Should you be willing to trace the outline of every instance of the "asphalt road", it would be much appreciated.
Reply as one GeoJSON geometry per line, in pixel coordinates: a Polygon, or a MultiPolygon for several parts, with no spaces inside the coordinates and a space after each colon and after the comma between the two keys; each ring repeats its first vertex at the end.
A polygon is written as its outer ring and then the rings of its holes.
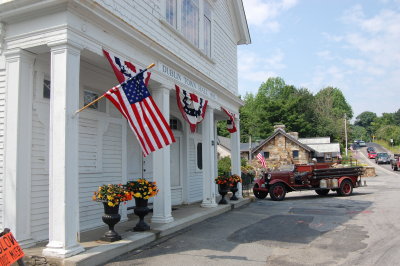
{"type": "Polygon", "coordinates": [[[381,146],[375,143],[367,143],[367,147],[362,147],[357,149],[358,153],[358,156],[360,160],[364,160],[365,162],[371,166],[373,166],[382,170],[385,169],[395,174],[400,175],[400,171],[393,171],[390,164],[380,164],[379,166],[375,163],[375,159],[368,159],[367,154],[366,148],[369,147],[374,147],[376,152],[387,152],[393,159],[393,154],[388,150],[381,146]]]}
{"type": "Polygon", "coordinates": [[[314,191],[289,193],[283,202],[274,202],[268,197],[263,200],[258,200],[245,207],[221,215],[192,226],[172,236],[162,239],[143,248],[132,252],[118,258],[107,265],[223,265],[381,265],[400,265],[400,259],[400,213],[399,209],[400,195],[400,175],[379,166],[377,169],[378,177],[366,178],[368,187],[356,188],[351,197],[338,197],[333,191],[326,197],[317,196],[314,191]]]}

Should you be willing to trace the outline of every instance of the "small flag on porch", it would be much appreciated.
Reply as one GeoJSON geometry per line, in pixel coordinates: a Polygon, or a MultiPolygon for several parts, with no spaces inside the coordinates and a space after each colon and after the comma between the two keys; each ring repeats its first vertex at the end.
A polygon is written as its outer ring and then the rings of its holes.
{"type": "Polygon", "coordinates": [[[196,130],[196,125],[200,123],[204,118],[207,106],[208,101],[203,99],[199,97],[194,93],[190,93],[184,90],[179,88],[179,86],[175,85],[177,102],[179,109],[182,113],[183,117],[190,125],[191,132],[194,133],[196,130]]]}
{"type": "Polygon", "coordinates": [[[113,88],[105,93],[105,97],[109,99],[127,120],[130,127],[137,138],[142,149],[144,157],[156,150],[162,148],[175,142],[175,138],[169,125],[154,101],[147,88],[146,85],[150,76],[149,72],[145,81],[143,71],[137,74],[131,73],[136,71],[134,65],[126,61],[122,66],[121,61],[118,57],[111,58],[108,52],[103,50],[111,65],[119,81],[122,80],[121,85],[113,88]],[[125,67],[129,66],[129,72],[125,67]]]}
{"type": "Polygon", "coordinates": [[[260,153],[258,153],[257,156],[257,158],[261,164],[264,168],[267,168],[266,162],[264,156],[260,153]]]}
{"type": "Polygon", "coordinates": [[[234,121],[235,119],[235,114],[234,114],[230,112],[226,109],[222,107],[220,108],[228,115],[229,119],[227,121],[227,130],[231,133],[233,133],[237,131],[237,129],[234,121]]]}

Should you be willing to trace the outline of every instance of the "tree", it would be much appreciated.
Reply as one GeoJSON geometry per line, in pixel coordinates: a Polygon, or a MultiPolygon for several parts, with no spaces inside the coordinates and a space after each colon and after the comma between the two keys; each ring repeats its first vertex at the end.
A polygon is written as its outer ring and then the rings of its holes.
{"type": "Polygon", "coordinates": [[[357,116],[355,121],[354,125],[359,126],[366,128],[370,127],[372,122],[374,122],[374,121],[377,117],[376,113],[368,111],[366,111],[357,116]]]}
{"type": "Polygon", "coordinates": [[[345,115],[348,119],[352,118],[353,113],[351,106],[347,102],[344,96],[341,91],[337,88],[327,87],[318,92],[315,96],[314,101],[314,107],[316,114],[316,131],[317,135],[322,136],[330,136],[332,141],[338,141],[344,143],[345,136],[344,135],[344,119],[345,115]]]}
{"type": "Polygon", "coordinates": [[[358,139],[359,140],[370,141],[370,135],[367,131],[365,127],[360,126],[356,125],[352,125],[350,126],[349,135],[349,139],[354,140],[358,139]]]}
{"type": "Polygon", "coordinates": [[[390,125],[385,125],[383,126],[377,130],[376,135],[378,139],[380,139],[390,142],[391,139],[393,139],[395,145],[399,145],[400,143],[400,126],[390,125]]]}
{"type": "Polygon", "coordinates": [[[394,114],[394,121],[395,125],[400,126],[400,109],[398,109],[394,114]]]}

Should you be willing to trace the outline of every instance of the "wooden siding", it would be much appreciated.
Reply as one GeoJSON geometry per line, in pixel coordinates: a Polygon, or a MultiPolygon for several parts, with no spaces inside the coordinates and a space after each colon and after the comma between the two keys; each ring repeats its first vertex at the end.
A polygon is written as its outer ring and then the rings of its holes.
{"type": "Polygon", "coordinates": [[[123,136],[122,132],[123,128],[121,123],[111,122],[107,123],[103,134],[101,123],[105,123],[104,118],[98,118],[81,118],[79,130],[79,156],[83,159],[79,166],[80,174],[79,192],[80,212],[80,230],[86,230],[103,225],[101,218],[103,211],[103,206],[99,203],[91,200],[93,192],[97,190],[98,186],[111,183],[115,184],[122,183],[122,156],[123,158],[122,149],[123,136]]]}
{"type": "Polygon", "coordinates": [[[5,122],[5,79],[5,69],[0,69],[0,229],[3,229],[4,211],[3,195],[4,181],[4,144],[5,122]]]}
{"type": "MultiPolygon", "coordinates": [[[[32,149],[31,174],[32,178],[31,183],[31,226],[32,238],[37,241],[48,239],[49,226],[48,228],[49,216],[49,160],[48,162],[49,154],[49,142],[48,133],[49,129],[48,124],[47,117],[41,117],[37,108],[33,108],[32,119],[32,149]]],[[[42,104],[42,107],[49,109],[48,103],[47,106],[42,104]]]]}
{"type": "Polygon", "coordinates": [[[170,51],[172,55],[178,55],[184,62],[189,62],[192,67],[207,76],[217,83],[236,94],[237,92],[237,45],[234,40],[234,31],[232,25],[232,20],[226,1],[209,1],[213,7],[212,24],[212,52],[211,61],[206,59],[205,56],[199,56],[200,50],[194,48],[183,40],[179,32],[171,29],[161,22],[164,18],[164,10],[161,10],[161,1],[152,0],[146,1],[139,1],[123,0],[119,1],[107,0],[97,0],[98,4],[102,6],[106,9],[154,40],[163,47],[170,51]]]}

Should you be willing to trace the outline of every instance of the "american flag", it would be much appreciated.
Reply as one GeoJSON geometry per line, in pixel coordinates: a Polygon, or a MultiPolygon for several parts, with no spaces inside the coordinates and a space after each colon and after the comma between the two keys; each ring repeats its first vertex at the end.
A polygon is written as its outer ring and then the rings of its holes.
{"type": "MultiPolygon", "coordinates": [[[[105,97],[109,99],[127,120],[130,127],[136,136],[142,149],[143,153],[145,157],[152,152],[158,149],[160,149],[175,142],[175,139],[171,129],[167,122],[151,96],[146,86],[144,78],[144,73],[140,72],[139,74],[132,74],[117,86],[105,93],[105,97]]],[[[110,60],[115,73],[117,68],[110,60]]],[[[125,72],[124,74],[121,69],[121,73],[126,77],[125,72]]],[[[149,75],[146,77],[148,83],[149,75]]],[[[119,76],[118,80],[121,80],[119,76]]]]}
{"type": "Polygon", "coordinates": [[[221,107],[222,110],[228,115],[229,119],[228,121],[227,119],[227,128],[230,133],[233,133],[237,131],[237,129],[234,121],[235,117],[235,114],[232,113],[225,109],[226,108],[221,107]]]}
{"type": "Polygon", "coordinates": [[[268,168],[267,167],[265,159],[261,153],[258,153],[257,156],[257,158],[260,162],[264,168],[268,168]]]}

